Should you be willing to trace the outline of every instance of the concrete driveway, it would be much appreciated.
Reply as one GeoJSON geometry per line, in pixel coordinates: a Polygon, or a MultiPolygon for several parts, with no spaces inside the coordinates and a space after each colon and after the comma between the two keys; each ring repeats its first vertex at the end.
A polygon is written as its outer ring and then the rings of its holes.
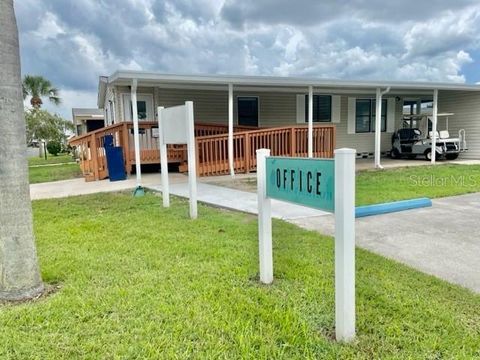
{"type": "MultiPolygon", "coordinates": [[[[356,241],[358,246],[411,266],[424,272],[470,289],[475,292],[480,293],[480,193],[433,200],[433,207],[356,219],[356,241]]],[[[287,220],[304,228],[332,235],[334,231],[334,223],[332,215],[287,220]]]]}

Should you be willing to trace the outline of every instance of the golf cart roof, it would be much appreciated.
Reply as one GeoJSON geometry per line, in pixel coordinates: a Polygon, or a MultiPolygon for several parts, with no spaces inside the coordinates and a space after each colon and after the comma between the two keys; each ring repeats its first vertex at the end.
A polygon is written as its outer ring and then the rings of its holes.
{"type": "MultiPolygon", "coordinates": [[[[409,119],[407,118],[421,120],[426,118],[430,118],[434,115],[430,114],[413,114],[411,115],[404,115],[404,118],[409,119]]],[[[446,117],[456,115],[453,113],[439,113],[438,112],[437,117],[446,117]]]]}

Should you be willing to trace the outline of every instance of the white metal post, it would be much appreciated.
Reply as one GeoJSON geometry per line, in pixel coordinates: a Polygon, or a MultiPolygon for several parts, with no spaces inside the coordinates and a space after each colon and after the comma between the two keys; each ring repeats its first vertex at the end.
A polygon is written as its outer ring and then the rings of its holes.
{"type": "Polygon", "coordinates": [[[432,143],[431,152],[431,164],[434,165],[436,160],[436,149],[437,133],[437,129],[438,107],[438,89],[434,89],[433,98],[433,102],[432,123],[432,135],[431,139],[432,143]]]}
{"type": "Polygon", "coordinates": [[[343,148],[335,150],[335,303],[336,337],[337,341],[351,341],[355,336],[355,156],[356,150],[352,149],[343,148]]]}
{"type": "Polygon", "coordinates": [[[257,183],[258,205],[258,221],[259,243],[259,254],[260,276],[260,281],[265,284],[271,284],[273,281],[273,265],[272,242],[272,232],[271,209],[271,201],[266,194],[266,159],[270,154],[270,149],[256,149],[257,159],[257,183]]]}
{"type": "Polygon", "coordinates": [[[132,117],[134,129],[135,164],[136,166],[136,183],[137,187],[141,187],[141,163],[140,154],[139,131],[138,117],[137,100],[137,79],[133,79],[132,82],[131,91],[132,113],[132,117]]]}
{"type": "Polygon", "coordinates": [[[383,93],[380,88],[376,88],[376,98],[375,121],[375,145],[374,164],[375,168],[383,169],[381,162],[381,120],[383,103],[383,96],[391,90],[389,86],[383,93]]]}
{"type": "Polygon", "coordinates": [[[187,122],[187,137],[188,169],[189,186],[190,206],[190,216],[193,220],[197,218],[197,197],[196,164],[195,143],[194,126],[193,101],[186,101],[185,104],[186,108],[187,122]]]}
{"type": "Polygon", "coordinates": [[[313,87],[309,85],[308,91],[309,89],[308,101],[309,99],[308,106],[308,157],[311,158],[313,157],[313,87]]]}
{"type": "Polygon", "coordinates": [[[168,167],[167,146],[164,139],[164,133],[162,128],[163,124],[162,115],[164,107],[158,107],[157,111],[158,115],[158,127],[159,145],[160,157],[161,173],[162,189],[163,207],[170,207],[169,188],[168,167]]]}
{"type": "Polygon", "coordinates": [[[377,87],[376,92],[376,102],[375,125],[375,148],[374,159],[375,157],[374,163],[376,169],[381,167],[380,161],[381,143],[381,122],[382,100],[382,96],[381,89],[377,87]]]}
{"type": "Polygon", "coordinates": [[[228,156],[230,173],[231,177],[235,177],[234,168],[234,162],[233,139],[233,84],[228,84],[228,156]]]}

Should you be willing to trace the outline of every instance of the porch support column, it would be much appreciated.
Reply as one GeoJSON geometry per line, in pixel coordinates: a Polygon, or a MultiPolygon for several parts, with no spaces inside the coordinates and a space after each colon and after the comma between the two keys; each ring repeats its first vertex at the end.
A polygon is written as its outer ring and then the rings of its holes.
{"type": "Polygon", "coordinates": [[[433,96],[433,102],[432,123],[432,135],[431,142],[432,140],[431,155],[431,164],[434,165],[436,160],[436,152],[437,128],[438,106],[438,89],[434,89],[433,96]]]}
{"type": "Polygon", "coordinates": [[[375,168],[379,169],[383,168],[381,164],[381,125],[382,103],[383,95],[391,91],[389,86],[383,93],[380,88],[376,88],[376,99],[375,122],[375,147],[374,162],[375,168]]]}
{"type": "Polygon", "coordinates": [[[311,158],[313,157],[313,87],[309,85],[308,92],[309,90],[308,101],[309,99],[308,106],[308,157],[311,158]]]}
{"type": "Polygon", "coordinates": [[[228,84],[228,160],[231,178],[235,177],[234,166],[234,162],[233,139],[233,84],[228,84]]]}
{"type": "Polygon", "coordinates": [[[141,186],[141,160],[140,155],[139,132],[138,116],[137,101],[137,79],[133,79],[131,89],[132,114],[133,125],[134,129],[134,142],[136,174],[136,184],[137,188],[141,186]]]}

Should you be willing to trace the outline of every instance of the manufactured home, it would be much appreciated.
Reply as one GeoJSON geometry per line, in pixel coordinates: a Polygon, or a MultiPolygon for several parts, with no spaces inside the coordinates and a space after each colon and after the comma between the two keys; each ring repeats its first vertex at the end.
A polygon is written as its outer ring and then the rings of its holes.
{"type": "Polygon", "coordinates": [[[99,108],[94,109],[86,108],[72,108],[72,118],[75,130],[77,136],[85,134],[105,127],[104,114],[103,109],[99,108]]]}
{"type": "MultiPolygon", "coordinates": [[[[159,163],[156,114],[158,106],[170,107],[193,101],[194,109],[198,175],[215,175],[255,170],[255,150],[260,147],[269,147],[274,155],[332,157],[334,148],[347,147],[356,149],[358,157],[373,157],[375,167],[381,167],[381,159],[392,150],[392,135],[400,128],[419,128],[426,134],[448,128],[451,137],[458,137],[460,131],[469,148],[459,156],[464,159],[480,159],[480,85],[425,82],[354,81],[285,77],[210,75],[179,75],[132,71],[118,71],[108,77],[99,77],[98,108],[103,109],[106,127],[75,138],[70,143],[80,149],[83,170],[87,179],[94,180],[108,176],[102,149],[102,138],[108,134],[113,134],[117,145],[123,147],[126,168],[129,173],[138,160],[143,164],[159,163]],[[134,125],[138,121],[138,133],[140,152],[139,158],[135,157],[134,125]],[[438,117],[439,113],[448,113],[449,117],[438,117]],[[136,106],[132,106],[132,99],[136,99],[136,106]]],[[[177,144],[168,148],[169,162],[178,163],[180,170],[186,169],[186,148],[177,144]]]]}

